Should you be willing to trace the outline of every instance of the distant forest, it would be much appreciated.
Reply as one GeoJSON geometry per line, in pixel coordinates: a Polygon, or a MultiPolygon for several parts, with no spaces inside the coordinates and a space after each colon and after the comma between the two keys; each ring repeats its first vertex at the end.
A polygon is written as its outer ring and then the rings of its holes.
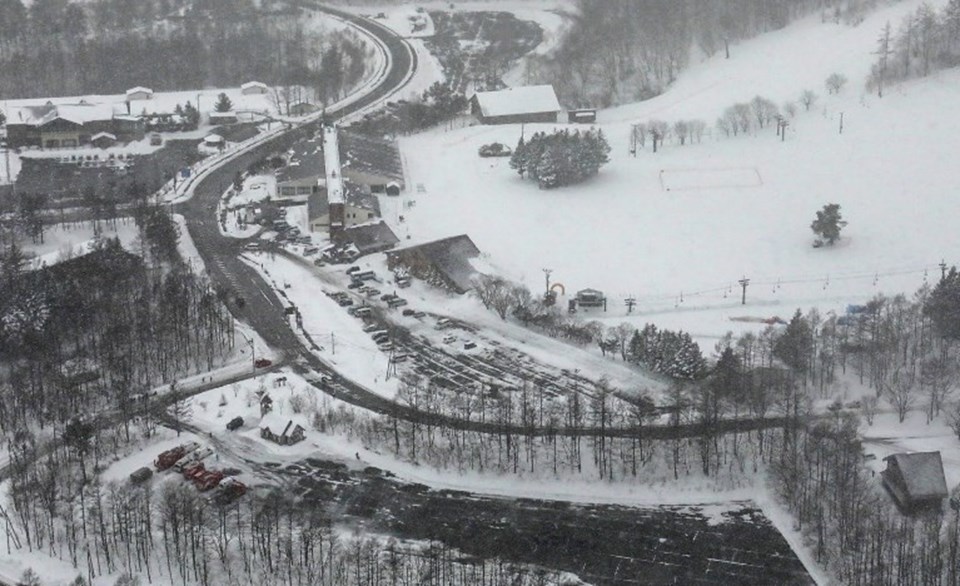
{"type": "Polygon", "coordinates": [[[553,83],[565,106],[605,106],[655,96],[663,91],[696,54],[711,55],[728,50],[735,56],[737,41],[781,28],[799,17],[818,12],[831,21],[858,23],[865,13],[878,4],[878,0],[612,0],[577,0],[574,23],[561,46],[553,54],[528,62],[528,79],[553,83]]]}
{"type": "Polygon", "coordinates": [[[160,91],[236,86],[253,79],[275,86],[301,85],[313,89],[315,103],[336,98],[363,76],[367,47],[351,30],[331,31],[320,24],[317,16],[280,2],[241,0],[34,0],[27,8],[21,0],[0,0],[0,99],[72,95],[92,93],[121,93],[131,87],[142,85],[160,91]]]}

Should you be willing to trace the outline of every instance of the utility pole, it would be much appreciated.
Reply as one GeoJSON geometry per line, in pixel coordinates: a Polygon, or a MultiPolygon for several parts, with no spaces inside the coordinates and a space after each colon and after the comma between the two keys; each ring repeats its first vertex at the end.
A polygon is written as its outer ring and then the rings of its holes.
{"type": "Polygon", "coordinates": [[[943,261],[943,258],[939,264],[939,266],[941,270],[941,280],[944,280],[946,276],[946,272],[947,266],[944,259],[943,261]]]}
{"type": "Polygon", "coordinates": [[[839,128],[839,134],[843,135],[842,134],[843,130],[843,119],[844,113],[840,111],[839,128]]]}
{"type": "Polygon", "coordinates": [[[628,310],[628,314],[631,314],[636,304],[636,298],[631,296],[632,297],[627,297],[624,301],[626,305],[628,310]]]}
{"type": "Polygon", "coordinates": [[[553,273],[552,269],[546,268],[542,268],[545,275],[545,293],[549,293],[550,289],[550,275],[553,273]]]}
{"type": "Polygon", "coordinates": [[[745,306],[746,293],[747,287],[750,283],[750,279],[744,277],[737,281],[742,286],[742,295],[741,304],[745,306]]]}
{"type": "Polygon", "coordinates": [[[331,344],[332,354],[335,355],[335,333],[331,331],[331,344]]]}

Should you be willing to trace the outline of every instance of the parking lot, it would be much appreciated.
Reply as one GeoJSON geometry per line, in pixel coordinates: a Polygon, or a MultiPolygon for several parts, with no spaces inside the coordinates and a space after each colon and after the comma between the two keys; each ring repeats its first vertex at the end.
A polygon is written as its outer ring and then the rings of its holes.
{"type": "Polygon", "coordinates": [[[630,507],[611,505],[580,505],[557,501],[493,498],[459,491],[432,490],[425,486],[403,482],[374,467],[352,472],[346,465],[312,458],[277,470],[295,480],[295,492],[311,505],[334,509],[375,531],[384,531],[407,538],[439,540],[470,555],[539,565],[569,571],[594,584],[776,584],[781,585],[814,583],[788,544],[753,502],[741,501],[713,505],[630,507]]]}

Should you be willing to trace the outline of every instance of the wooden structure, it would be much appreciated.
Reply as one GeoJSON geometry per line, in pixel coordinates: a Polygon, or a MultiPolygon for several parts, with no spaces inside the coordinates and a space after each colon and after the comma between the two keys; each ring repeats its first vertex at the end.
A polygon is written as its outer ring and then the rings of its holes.
{"type": "Polygon", "coordinates": [[[911,511],[923,508],[939,508],[942,501],[948,494],[940,451],[928,452],[906,453],[893,454],[883,459],[888,466],[881,473],[883,483],[901,509],[911,511]]]}
{"type": "Polygon", "coordinates": [[[290,419],[284,428],[282,433],[278,434],[272,431],[268,425],[261,428],[261,437],[269,440],[280,445],[293,445],[305,439],[305,430],[300,424],[294,425],[290,419]]]}
{"type": "Polygon", "coordinates": [[[591,124],[596,122],[597,114],[596,109],[588,108],[583,108],[581,109],[572,109],[567,111],[568,121],[570,123],[587,123],[591,124]]]}
{"type": "Polygon", "coordinates": [[[602,291],[591,289],[584,289],[576,292],[576,302],[578,307],[601,307],[606,308],[606,299],[602,291]]]}

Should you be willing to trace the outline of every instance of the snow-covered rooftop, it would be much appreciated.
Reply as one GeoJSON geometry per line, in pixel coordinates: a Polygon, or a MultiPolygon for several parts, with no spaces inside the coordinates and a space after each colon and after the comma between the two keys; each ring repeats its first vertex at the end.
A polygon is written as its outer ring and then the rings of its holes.
{"type": "Polygon", "coordinates": [[[266,90],[267,86],[265,83],[257,81],[250,81],[241,85],[241,90],[244,90],[258,88],[266,90]]]}
{"type": "Polygon", "coordinates": [[[336,126],[325,126],[323,132],[323,149],[324,163],[326,171],[326,181],[328,202],[332,204],[344,204],[344,192],[339,154],[337,131],[336,126]]]}
{"type": "Polygon", "coordinates": [[[17,123],[41,126],[59,118],[78,124],[82,124],[94,121],[111,120],[114,116],[114,109],[109,104],[93,104],[84,102],[68,104],[59,104],[55,105],[48,102],[47,104],[23,106],[13,112],[9,119],[10,123],[17,123]]]}
{"type": "Polygon", "coordinates": [[[137,86],[129,89],[125,92],[127,96],[138,93],[143,93],[152,94],[153,90],[150,88],[142,86],[137,86]]]}
{"type": "Polygon", "coordinates": [[[505,116],[529,113],[559,112],[561,108],[552,85],[540,85],[509,88],[502,90],[476,93],[475,97],[483,116],[505,116]]]}

